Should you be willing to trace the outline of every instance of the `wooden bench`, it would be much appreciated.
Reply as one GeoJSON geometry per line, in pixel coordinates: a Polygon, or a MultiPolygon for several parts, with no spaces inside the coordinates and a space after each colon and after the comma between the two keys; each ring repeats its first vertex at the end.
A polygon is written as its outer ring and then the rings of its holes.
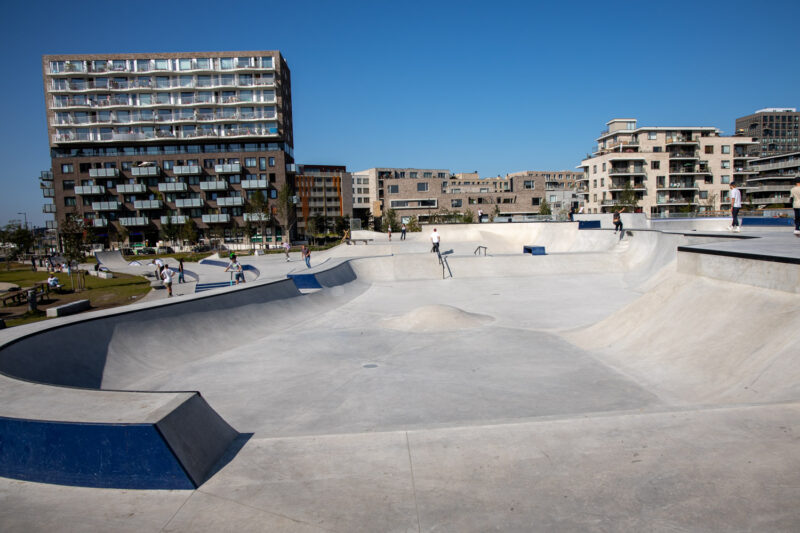
{"type": "Polygon", "coordinates": [[[363,242],[367,246],[369,242],[373,242],[375,240],[373,239],[355,239],[351,238],[346,241],[348,246],[349,245],[353,244],[354,245],[359,242],[363,242]]]}
{"type": "Polygon", "coordinates": [[[30,287],[21,289],[17,291],[10,292],[2,296],[3,307],[10,305],[9,302],[12,302],[16,305],[22,305],[28,301],[28,291],[33,290],[35,291],[35,296],[38,302],[42,302],[45,296],[49,295],[50,287],[45,283],[37,283],[30,287]]]}

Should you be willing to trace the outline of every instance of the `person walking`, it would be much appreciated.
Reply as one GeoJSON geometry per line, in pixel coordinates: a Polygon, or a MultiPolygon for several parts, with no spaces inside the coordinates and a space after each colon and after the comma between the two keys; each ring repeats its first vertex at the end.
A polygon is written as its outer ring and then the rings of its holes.
{"type": "Polygon", "coordinates": [[[623,224],[621,218],[621,213],[625,211],[625,208],[622,208],[615,211],[613,215],[613,221],[615,229],[614,231],[615,235],[618,231],[621,233],[623,232],[623,224]]]}
{"type": "Polygon", "coordinates": [[[738,214],[742,203],[741,191],[736,187],[735,183],[730,183],[730,192],[729,196],[731,204],[731,212],[732,222],[730,227],[729,225],[729,230],[737,232],[741,231],[738,218],[738,214]]]}
{"type": "Polygon", "coordinates": [[[157,273],[158,277],[161,278],[162,271],[164,267],[164,263],[160,258],[156,258],[152,260],[152,264],[156,265],[157,273]]]}
{"type": "Polygon", "coordinates": [[[184,258],[182,257],[178,259],[178,283],[185,283],[184,270],[184,258]]]}
{"type": "Polygon", "coordinates": [[[390,225],[387,229],[388,239],[388,241],[392,242],[391,241],[391,233],[392,231],[390,225]]]}
{"type": "Polygon", "coordinates": [[[168,293],[168,297],[173,297],[172,286],[174,271],[170,269],[168,265],[165,265],[161,271],[160,275],[162,282],[168,293]]]}
{"type": "Polygon", "coordinates": [[[403,223],[401,226],[401,240],[405,240],[406,236],[406,233],[407,229],[405,224],[403,223]]]}
{"type": "Polygon", "coordinates": [[[235,284],[244,283],[245,279],[243,273],[243,269],[242,265],[238,261],[236,255],[231,255],[231,261],[227,267],[226,266],[225,272],[232,270],[235,274],[235,284]]]}
{"type": "Polygon", "coordinates": [[[798,175],[795,180],[795,186],[791,189],[790,194],[792,201],[794,216],[795,227],[794,234],[800,238],[800,175],[798,175]]]}
{"type": "Polygon", "coordinates": [[[440,234],[438,233],[436,228],[434,228],[430,236],[430,239],[432,243],[432,252],[439,253],[440,241],[440,234]]]}
{"type": "Polygon", "coordinates": [[[310,249],[304,244],[301,249],[301,255],[303,258],[307,266],[307,268],[311,268],[310,263],[310,258],[311,256],[310,249]]]}
{"type": "Polygon", "coordinates": [[[283,250],[284,248],[286,262],[290,262],[290,252],[291,246],[288,241],[284,241],[282,244],[283,250]]]}

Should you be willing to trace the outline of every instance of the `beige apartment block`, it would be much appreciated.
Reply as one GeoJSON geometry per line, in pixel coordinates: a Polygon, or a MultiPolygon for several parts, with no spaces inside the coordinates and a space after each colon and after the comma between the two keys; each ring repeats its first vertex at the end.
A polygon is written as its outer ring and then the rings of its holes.
{"type": "Polygon", "coordinates": [[[569,209],[575,201],[575,186],[582,173],[573,171],[528,171],[511,174],[504,177],[481,178],[476,172],[454,174],[445,169],[373,168],[353,173],[354,185],[354,208],[369,204],[372,216],[379,216],[389,209],[393,209],[402,221],[414,216],[424,222],[429,220],[435,215],[447,212],[461,214],[470,211],[476,220],[479,213],[489,217],[515,218],[539,215],[542,201],[546,199],[553,208],[553,212],[569,209]]]}
{"type": "Polygon", "coordinates": [[[637,210],[656,217],[686,212],[711,212],[729,209],[729,183],[743,184],[755,172],[749,169],[748,162],[754,158],[748,155],[748,149],[757,143],[752,138],[742,137],[722,136],[719,129],[712,127],[638,127],[636,119],[618,119],[609,121],[597,141],[596,149],[580,163],[584,173],[577,186],[586,213],[610,212],[617,205],[626,186],[632,188],[638,200],[637,210]]]}
{"type": "Polygon", "coordinates": [[[352,206],[353,196],[352,185],[353,179],[345,166],[298,164],[295,182],[299,202],[296,206],[296,216],[298,227],[298,233],[307,236],[309,220],[316,219],[315,233],[321,233],[334,230],[336,219],[340,217],[348,219],[352,216],[352,206]]]}

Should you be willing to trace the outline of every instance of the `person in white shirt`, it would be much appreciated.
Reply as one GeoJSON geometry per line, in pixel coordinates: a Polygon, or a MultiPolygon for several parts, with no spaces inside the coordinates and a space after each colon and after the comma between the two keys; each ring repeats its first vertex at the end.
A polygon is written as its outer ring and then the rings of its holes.
{"type": "Polygon", "coordinates": [[[161,270],[160,276],[166,289],[168,293],[168,297],[172,297],[173,294],[172,289],[172,284],[174,273],[174,271],[170,269],[168,265],[165,265],[161,270]]]}
{"type": "Polygon", "coordinates": [[[282,244],[283,249],[284,249],[286,260],[288,263],[290,260],[290,252],[291,246],[288,241],[284,241],[282,244]]]}
{"type": "Polygon", "coordinates": [[[152,265],[153,263],[156,267],[157,271],[157,274],[161,279],[162,271],[164,268],[164,262],[159,258],[157,258],[152,260],[152,265]]]}
{"type": "Polygon", "coordinates": [[[795,180],[795,186],[791,189],[790,194],[792,201],[794,216],[795,227],[794,234],[800,238],[800,175],[798,175],[795,180]]]}
{"type": "Polygon", "coordinates": [[[430,237],[432,244],[432,250],[430,251],[438,253],[439,252],[440,240],[440,233],[439,235],[436,228],[434,228],[432,233],[431,233],[430,237]]]}
{"type": "Polygon", "coordinates": [[[741,230],[738,218],[738,213],[741,207],[742,203],[741,191],[737,188],[735,184],[731,182],[730,187],[730,194],[732,223],[729,230],[738,232],[741,230]]]}
{"type": "Polygon", "coordinates": [[[242,265],[238,261],[235,255],[231,257],[231,261],[227,267],[226,267],[225,271],[233,270],[235,273],[235,284],[238,285],[240,281],[244,284],[245,280],[243,273],[243,269],[242,265]]]}

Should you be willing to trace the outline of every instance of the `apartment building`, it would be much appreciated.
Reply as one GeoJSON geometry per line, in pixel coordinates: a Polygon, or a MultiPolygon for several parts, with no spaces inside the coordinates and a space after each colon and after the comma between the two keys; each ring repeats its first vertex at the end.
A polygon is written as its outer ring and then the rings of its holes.
{"type": "Polygon", "coordinates": [[[753,114],[738,118],[735,122],[736,134],[753,138],[759,143],[749,148],[748,155],[763,157],[800,151],[800,115],[795,108],[766,108],[755,111],[753,114]]]}
{"type": "Polygon", "coordinates": [[[347,171],[346,166],[297,164],[297,173],[295,177],[296,188],[299,201],[296,207],[297,214],[298,233],[305,235],[310,219],[316,217],[321,223],[322,227],[315,227],[316,233],[334,229],[334,223],[337,217],[351,218],[353,214],[353,176],[347,171]]]}
{"type": "Polygon", "coordinates": [[[800,176],[800,151],[755,159],[750,162],[751,168],[755,173],[749,176],[745,188],[746,196],[750,204],[759,209],[768,208],[791,208],[792,204],[790,196],[790,189],[795,185],[797,177],[800,176]]]}
{"type": "Polygon", "coordinates": [[[758,144],[754,139],[737,136],[721,136],[719,129],[712,127],[638,127],[636,119],[613,119],[607,123],[608,128],[601,133],[593,153],[588,155],[580,164],[584,174],[579,181],[578,192],[587,213],[610,212],[618,203],[626,188],[636,195],[639,210],[651,216],[662,216],[685,211],[712,211],[728,209],[730,205],[728,196],[730,183],[744,184],[748,176],[754,173],[747,165],[752,158],[747,151],[758,144]]]}
{"type": "Polygon", "coordinates": [[[373,216],[378,216],[387,209],[393,209],[402,221],[415,215],[424,223],[437,214],[448,212],[461,214],[471,210],[476,221],[479,209],[486,215],[509,217],[539,214],[543,199],[551,200],[554,210],[568,208],[573,200],[575,184],[582,173],[573,171],[526,171],[508,175],[504,177],[482,178],[476,173],[452,173],[447,169],[374,168],[353,173],[354,178],[365,180],[355,185],[369,190],[369,197],[360,192],[354,196],[365,198],[371,207],[373,216]]]}
{"type": "Polygon", "coordinates": [[[45,55],[42,60],[48,130],[52,162],[52,204],[45,205],[45,212],[55,212],[57,222],[68,216],[78,216],[92,232],[112,243],[126,237],[131,242],[154,242],[164,224],[188,224],[193,221],[201,238],[222,237],[229,242],[243,242],[248,215],[245,204],[258,191],[268,199],[273,220],[279,237],[294,224],[294,210],[278,221],[277,192],[286,184],[293,190],[293,138],[290,70],[279,51],[242,51],[232,52],[78,55],[45,55]]]}

